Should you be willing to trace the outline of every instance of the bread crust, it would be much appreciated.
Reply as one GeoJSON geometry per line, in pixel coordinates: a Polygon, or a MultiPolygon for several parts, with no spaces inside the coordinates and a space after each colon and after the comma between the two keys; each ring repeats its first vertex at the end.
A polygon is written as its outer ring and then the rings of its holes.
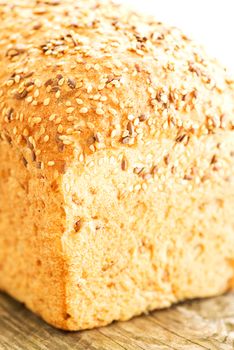
{"type": "Polygon", "coordinates": [[[148,310],[168,306],[175,302],[189,298],[214,295],[227,290],[233,275],[234,243],[233,233],[234,113],[234,82],[220,65],[178,30],[164,25],[150,17],[139,15],[111,2],[87,1],[14,1],[0,4],[0,169],[1,173],[0,236],[0,287],[26,304],[50,323],[60,328],[75,330],[107,324],[116,319],[124,320],[148,310]],[[189,256],[179,245],[188,244],[188,252],[195,257],[190,269],[185,267],[189,256]],[[103,297],[104,291],[111,302],[105,304],[103,297]],[[101,254],[102,248],[109,253],[109,258],[101,254]],[[14,221],[11,217],[12,205],[15,209],[14,221]],[[217,265],[218,275],[210,272],[217,265]],[[203,270],[200,283],[198,276],[199,269],[203,270]],[[209,259],[208,249],[213,252],[214,257],[209,259]],[[197,223],[187,222],[187,215],[197,223]],[[204,224],[207,216],[212,225],[204,224]],[[10,259],[14,256],[16,263],[14,267],[10,259]],[[169,262],[164,262],[163,250],[169,262]],[[129,253],[121,255],[120,248],[129,253]],[[180,197],[184,203],[177,204],[180,197]],[[108,249],[111,241],[113,251],[108,249]],[[158,241],[161,248],[157,250],[158,241]]]}

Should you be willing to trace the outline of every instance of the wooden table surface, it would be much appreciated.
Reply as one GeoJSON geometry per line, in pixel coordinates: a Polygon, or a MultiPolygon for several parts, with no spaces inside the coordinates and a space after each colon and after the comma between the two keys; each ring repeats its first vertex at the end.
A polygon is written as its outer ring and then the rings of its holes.
{"type": "Polygon", "coordinates": [[[199,301],[190,302],[178,305],[168,310],[158,311],[146,316],[139,317],[127,322],[114,323],[108,327],[87,331],[70,333],[57,330],[46,324],[22,305],[9,297],[0,293],[0,350],[55,350],[59,349],[64,350],[81,350],[85,349],[90,350],[160,350],[169,349],[182,350],[186,349],[193,350],[211,349],[220,350],[234,350],[234,294],[229,294],[216,298],[199,301]]]}

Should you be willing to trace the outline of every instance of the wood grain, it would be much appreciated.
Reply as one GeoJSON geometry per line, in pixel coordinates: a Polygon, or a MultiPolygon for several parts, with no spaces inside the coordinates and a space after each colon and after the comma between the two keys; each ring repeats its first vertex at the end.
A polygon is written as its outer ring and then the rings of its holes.
{"type": "Polygon", "coordinates": [[[200,301],[196,301],[184,303],[167,310],[157,311],[146,316],[139,317],[127,322],[114,323],[108,327],[82,332],[70,333],[57,330],[46,324],[22,305],[4,294],[0,294],[0,350],[55,350],[59,349],[66,350],[148,350],[167,350],[171,349],[178,350],[202,350],[206,349],[213,350],[234,350],[234,294],[231,293],[220,297],[200,301]]]}

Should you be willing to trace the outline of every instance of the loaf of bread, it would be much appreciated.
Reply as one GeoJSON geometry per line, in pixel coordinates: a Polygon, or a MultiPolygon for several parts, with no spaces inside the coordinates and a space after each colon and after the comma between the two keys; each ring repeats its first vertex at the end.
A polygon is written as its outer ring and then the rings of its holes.
{"type": "Polygon", "coordinates": [[[108,324],[115,320],[127,320],[134,316],[187,299],[213,296],[234,288],[234,82],[217,62],[207,57],[202,48],[198,47],[177,29],[168,27],[150,17],[137,14],[111,2],[95,0],[20,0],[0,2],[0,284],[0,288],[22,302],[49,323],[62,329],[73,330],[87,329],[108,324]]]}

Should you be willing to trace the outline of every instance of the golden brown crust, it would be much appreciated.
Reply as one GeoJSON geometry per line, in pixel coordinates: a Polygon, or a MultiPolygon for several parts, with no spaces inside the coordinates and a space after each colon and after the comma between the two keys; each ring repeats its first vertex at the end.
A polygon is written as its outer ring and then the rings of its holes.
{"type": "Polygon", "coordinates": [[[0,238],[4,243],[0,245],[1,287],[25,303],[49,322],[63,329],[83,329],[106,324],[115,319],[123,320],[145,311],[167,306],[182,299],[214,295],[227,289],[233,269],[229,262],[233,260],[233,198],[234,146],[233,141],[234,119],[234,82],[227,76],[226,71],[179,31],[163,25],[151,18],[136,14],[110,2],[94,0],[60,0],[0,2],[0,152],[1,192],[4,200],[0,201],[0,238]],[[21,176],[30,190],[24,198],[20,182],[21,176]],[[44,258],[42,266],[35,265],[38,249],[44,258]],[[14,222],[10,218],[12,211],[9,196],[17,212],[14,222]],[[20,237],[26,254],[26,260],[17,243],[20,237]],[[44,197],[45,207],[41,208],[37,201],[39,197],[44,197]],[[7,255],[15,257],[17,263],[14,267],[7,255]],[[14,278],[20,272],[24,277],[19,290],[20,278],[14,278]],[[39,226],[37,235],[31,227],[36,222],[39,226]],[[7,240],[6,231],[11,232],[12,241],[7,240]],[[36,270],[42,271],[34,281],[36,270]],[[50,275],[53,266],[54,274],[50,275]]]}
{"type": "Polygon", "coordinates": [[[193,134],[205,134],[219,128],[233,128],[233,104],[229,102],[233,97],[232,81],[228,80],[224,71],[217,63],[207,58],[203,51],[196,46],[176,29],[167,27],[149,18],[137,15],[109,2],[104,6],[97,1],[81,1],[74,6],[74,1],[67,0],[62,2],[40,1],[31,1],[30,5],[24,1],[0,5],[1,25],[0,58],[3,67],[0,78],[0,90],[1,128],[22,148],[31,150],[33,165],[39,169],[55,173],[63,173],[67,163],[72,157],[75,142],[80,145],[75,154],[82,162],[85,156],[100,149],[112,147],[117,148],[136,147],[154,138],[159,128],[166,134],[170,132],[178,143],[193,134]],[[225,103],[219,104],[225,90],[225,103]],[[190,118],[185,117],[189,112],[190,118]]]}

